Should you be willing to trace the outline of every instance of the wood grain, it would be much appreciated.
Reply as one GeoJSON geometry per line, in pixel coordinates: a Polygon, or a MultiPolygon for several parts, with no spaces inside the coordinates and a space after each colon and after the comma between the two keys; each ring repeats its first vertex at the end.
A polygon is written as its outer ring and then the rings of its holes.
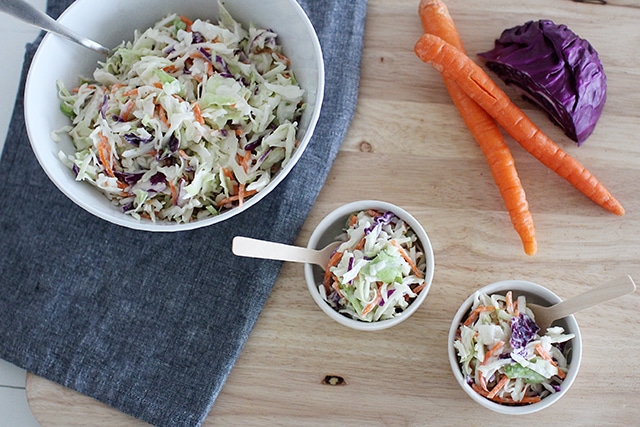
{"type": "MultiPolygon", "coordinates": [[[[624,205],[628,214],[618,218],[595,205],[509,140],[532,211],[538,236],[539,251],[533,258],[525,255],[481,153],[453,107],[437,73],[413,55],[413,45],[421,33],[416,0],[369,0],[359,102],[355,118],[329,177],[297,241],[304,246],[316,223],[342,203],[371,197],[395,203],[410,211],[425,227],[434,245],[436,271],[429,298],[413,317],[392,330],[369,333],[356,332],[329,321],[308,295],[301,265],[285,264],[272,294],[239,359],[204,425],[209,426],[296,426],[337,425],[408,426],[435,425],[449,426],[509,424],[515,420],[485,411],[465,395],[452,377],[447,358],[446,335],[457,306],[479,286],[502,279],[519,278],[544,284],[566,299],[614,275],[626,273],[640,277],[640,144],[636,143],[640,128],[640,10],[627,1],[604,5],[554,0],[523,2],[500,0],[447,2],[469,53],[490,49],[501,29],[544,17],[566,25],[592,42],[602,57],[609,82],[608,101],[595,133],[580,149],[547,120],[544,114],[517,98],[517,103],[568,152],[586,165],[624,205]],[[321,384],[325,375],[341,375],[347,384],[341,387],[321,384]]],[[[637,314],[640,310],[640,295],[635,294],[577,314],[583,337],[583,361],[575,384],[562,400],[543,412],[518,418],[518,423],[553,426],[570,425],[633,425],[640,414],[636,401],[640,386],[640,335],[637,314]]],[[[89,398],[38,377],[28,375],[27,392],[32,411],[43,426],[138,426],[142,423],[89,398]]]]}

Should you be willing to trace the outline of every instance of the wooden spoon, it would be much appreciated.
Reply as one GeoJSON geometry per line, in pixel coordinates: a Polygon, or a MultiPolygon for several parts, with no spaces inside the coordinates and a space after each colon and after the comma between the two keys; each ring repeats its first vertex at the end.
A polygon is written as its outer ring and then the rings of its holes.
{"type": "Polygon", "coordinates": [[[633,280],[629,275],[625,275],[602,285],[595,287],[588,291],[575,297],[568,299],[549,307],[544,307],[534,304],[527,303],[527,306],[534,312],[536,324],[539,326],[542,334],[552,324],[554,320],[560,319],[582,310],[599,304],[631,293],[635,291],[636,286],[633,280]]]}
{"type": "Polygon", "coordinates": [[[240,236],[235,236],[232,242],[232,251],[235,255],[247,257],[314,264],[326,269],[330,258],[337,247],[341,242],[332,242],[323,249],[317,250],[274,242],[256,239],[240,236]]]}

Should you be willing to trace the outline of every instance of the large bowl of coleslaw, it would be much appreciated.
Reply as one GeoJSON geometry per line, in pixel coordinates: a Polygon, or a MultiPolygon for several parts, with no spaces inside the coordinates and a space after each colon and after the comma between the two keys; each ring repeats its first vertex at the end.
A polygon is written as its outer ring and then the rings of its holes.
{"type": "Polygon", "coordinates": [[[53,34],[45,35],[32,61],[25,85],[25,119],[30,142],[38,161],[52,182],[77,205],[108,222],[135,229],[151,231],[181,231],[218,223],[252,207],[273,190],[293,168],[308,145],[320,113],[324,88],[324,68],[320,44],[311,22],[296,0],[271,0],[267,2],[248,0],[136,0],[78,0],[62,13],[58,22],[114,50],[107,58],[53,34]]]}
{"type": "Polygon", "coordinates": [[[310,237],[307,248],[320,249],[335,241],[342,243],[335,249],[325,269],[309,264],[304,265],[305,276],[310,294],[321,310],[338,323],[357,330],[373,331],[392,327],[408,319],[424,303],[431,286],[435,266],[432,246],[425,229],[409,212],[391,203],[375,200],[364,200],[349,203],[341,206],[330,213],[319,223],[310,237]]]}
{"type": "Polygon", "coordinates": [[[448,351],[450,363],[454,376],[461,387],[472,399],[484,407],[499,413],[517,415],[533,413],[548,407],[558,401],[570,388],[577,376],[582,356],[582,344],[580,331],[574,315],[556,321],[545,331],[541,331],[535,322],[535,316],[527,306],[528,303],[548,306],[562,301],[557,295],[541,285],[523,280],[505,280],[482,287],[469,296],[454,316],[448,336],[448,351]]]}

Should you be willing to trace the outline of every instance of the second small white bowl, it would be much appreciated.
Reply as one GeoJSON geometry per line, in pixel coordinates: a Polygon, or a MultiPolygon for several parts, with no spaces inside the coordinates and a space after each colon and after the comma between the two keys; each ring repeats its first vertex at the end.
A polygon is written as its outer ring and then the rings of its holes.
{"type": "Polygon", "coordinates": [[[369,322],[353,319],[340,313],[330,306],[323,298],[318,289],[323,280],[324,272],[320,267],[309,264],[304,265],[305,278],[311,295],[318,306],[330,317],[339,323],[352,329],[369,331],[385,329],[398,324],[410,317],[425,300],[432,282],[434,271],[434,258],[432,246],[427,234],[422,225],[410,214],[405,210],[390,203],[374,200],[365,200],[348,203],[342,206],[327,215],[316,227],[309,240],[307,248],[320,249],[335,241],[342,232],[349,216],[356,212],[373,209],[384,212],[391,211],[409,226],[417,236],[426,258],[425,288],[420,292],[415,300],[399,315],[391,319],[369,322]]]}
{"type": "Polygon", "coordinates": [[[462,389],[475,401],[484,407],[499,413],[513,415],[530,414],[548,407],[559,400],[572,385],[577,376],[582,356],[582,342],[579,328],[574,315],[569,316],[554,323],[562,326],[567,333],[572,333],[576,336],[568,342],[570,346],[569,367],[560,390],[544,398],[536,403],[516,406],[497,403],[477,393],[466,381],[460,367],[457,354],[453,344],[456,338],[457,331],[464,319],[468,314],[473,302],[475,293],[483,293],[489,295],[496,294],[505,295],[509,290],[513,291],[514,298],[519,295],[524,295],[528,303],[547,305],[552,305],[561,301],[560,297],[548,289],[538,284],[522,280],[506,280],[484,286],[468,297],[458,310],[452,321],[447,341],[449,360],[454,376],[462,389]]]}

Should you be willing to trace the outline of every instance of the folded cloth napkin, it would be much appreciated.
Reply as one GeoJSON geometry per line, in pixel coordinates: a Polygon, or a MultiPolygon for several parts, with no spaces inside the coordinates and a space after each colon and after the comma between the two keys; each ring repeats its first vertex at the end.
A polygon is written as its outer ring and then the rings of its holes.
{"type": "MultiPolygon", "coordinates": [[[[22,93],[27,70],[38,43],[28,44],[22,80],[0,165],[0,192],[4,201],[0,207],[0,358],[103,402],[156,426],[198,426],[203,422],[239,354],[277,278],[282,263],[236,257],[230,251],[232,237],[238,233],[286,243],[293,243],[325,180],[354,113],[357,96],[367,0],[299,0],[317,30],[324,53],[327,80],[323,111],[309,147],[288,178],[272,193],[254,207],[219,225],[178,233],[154,233],[131,230],[99,220],[73,204],[48,181],[31,150],[24,125],[22,93]]],[[[48,14],[57,17],[72,0],[48,0],[48,14]]]]}

